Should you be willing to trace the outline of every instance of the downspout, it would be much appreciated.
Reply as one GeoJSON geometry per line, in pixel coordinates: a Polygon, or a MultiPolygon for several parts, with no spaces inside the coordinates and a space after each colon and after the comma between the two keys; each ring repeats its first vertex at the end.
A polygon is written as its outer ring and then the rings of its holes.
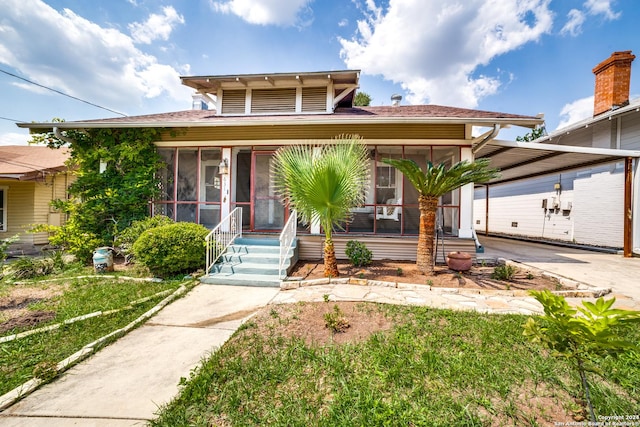
{"type": "Polygon", "coordinates": [[[62,134],[59,129],[58,127],[53,127],[53,132],[56,138],[65,142],[66,143],[70,144],[74,144],[75,142],[74,140],[63,135],[62,134]]]}
{"type": "Polygon", "coordinates": [[[474,154],[487,144],[489,142],[497,136],[501,128],[500,124],[494,124],[493,127],[492,131],[491,131],[477,144],[473,147],[472,148],[472,153],[474,154]]]}

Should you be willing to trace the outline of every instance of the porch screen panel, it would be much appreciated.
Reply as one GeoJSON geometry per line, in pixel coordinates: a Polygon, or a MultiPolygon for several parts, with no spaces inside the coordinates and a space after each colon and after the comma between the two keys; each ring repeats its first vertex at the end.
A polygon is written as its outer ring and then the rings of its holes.
{"type": "Polygon", "coordinates": [[[161,184],[161,192],[159,196],[160,200],[170,201],[174,200],[174,186],[175,178],[174,180],[175,162],[175,149],[171,148],[172,149],[158,149],[158,153],[165,165],[165,166],[158,171],[161,184]]]}
{"type": "Polygon", "coordinates": [[[261,230],[274,230],[281,229],[284,225],[284,207],[282,203],[278,198],[270,174],[270,166],[272,159],[272,155],[255,155],[255,162],[254,193],[254,229],[261,230]]]}
{"type": "Polygon", "coordinates": [[[199,215],[199,223],[208,228],[214,228],[220,221],[221,179],[219,172],[219,166],[221,159],[221,151],[218,147],[214,149],[202,149],[200,154],[201,158],[200,194],[199,215]]]}
{"type": "MultiPolygon", "coordinates": [[[[457,189],[443,195],[439,201],[439,220],[438,224],[442,227],[445,234],[457,235],[459,227],[459,216],[460,194],[460,189],[457,189]]],[[[443,163],[448,168],[460,161],[460,148],[456,146],[450,146],[448,147],[433,147],[432,153],[433,159],[433,163],[436,165],[443,163]]]]}
{"type": "Polygon", "coordinates": [[[178,204],[176,211],[176,221],[181,222],[196,222],[196,204],[178,204]]]}
{"type": "Polygon", "coordinates": [[[178,154],[178,167],[177,190],[177,201],[197,201],[197,170],[198,162],[197,157],[198,151],[195,149],[179,149],[178,154]]]}

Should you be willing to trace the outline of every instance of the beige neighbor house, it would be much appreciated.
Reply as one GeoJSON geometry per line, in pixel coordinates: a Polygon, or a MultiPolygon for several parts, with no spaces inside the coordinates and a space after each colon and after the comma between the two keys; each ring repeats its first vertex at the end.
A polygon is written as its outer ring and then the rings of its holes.
{"type": "Polygon", "coordinates": [[[67,198],[67,187],[71,182],[72,178],[65,163],[70,156],[65,149],[52,149],[42,146],[0,146],[0,240],[18,235],[20,240],[9,248],[18,253],[29,253],[35,251],[36,246],[47,244],[47,233],[30,233],[26,232],[35,224],[43,224],[60,225],[65,219],[49,205],[52,200],[67,198]]]}
{"type": "Polygon", "coordinates": [[[618,51],[593,68],[595,79],[593,117],[557,130],[531,143],[520,143],[493,141],[476,153],[478,157],[490,157],[493,165],[503,170],[502,177],[489,185],[477,188],[474,206],[474,222],[478,234],[490,234],[547,240],[619,249],[623,249],[625,256],[640,255],[640,199],[638,191],[640,187],[639,159],[640,153],[640,99],[630,100],[631,65],[635,57],[630,51],[618,51]]]}
{"type": "MultiPolygon", "coordinates": [[[[344,245],[347,240],[356,239],[366,243],[377,259],[415,260],[419,218],[417,194],[414,188],[396,169],[381,162],[384,157],[409,158],[424,166],[428,162],[452,164],[461,160],[474,160],[473,147],[483,145],[497,136],[503,126],[519,126],[531,128],[544,122],[540,117],[431,105],[401,105],[398,95],[393,98],[393,106],[353,107],[353,98],[359,86],[359,71],[341,71],[182,77],[183,84],[194,89],[193,110],[142,116],[75,122],[51,123],[23,123],[18,125],[36,132],[71,129],[149,127],[162,128],[166,131],[156,145],[167,166],[161,173],[164,185],[162,197],[152,203],[154,214],[165,214],[179,221],[192,221],[212,228],[237,208],[242,208],[241,222],[244,234],[279,235],[292,214],[277,197],[271,184],[270,169],[273,154],[279,147],[310,142],[322,144],[342,134],[357,134],[364,138],[370,150],[371,185],[365,205],[354,209],[352,218],[335,237],[338,258],[344,258],[344,245]],[[477,127],[485,133],[476,136],[477,127]]],[[[450,245],[459,244],[475,253],[473,221],[473,185],[468,185],[441,198],[440,223],[450,245]]],[[[322,257],[322,234],[319,224],[297,227],[297,241],[300,259],[318,259],[322,257]]]]}

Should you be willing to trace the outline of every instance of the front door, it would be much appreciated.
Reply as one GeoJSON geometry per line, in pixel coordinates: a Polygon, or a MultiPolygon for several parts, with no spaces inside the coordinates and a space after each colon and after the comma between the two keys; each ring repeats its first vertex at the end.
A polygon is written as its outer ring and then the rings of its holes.
{"type": "Polygon", "coordinates": [[[252,197],[251,220],[251,229],[254,231],[278,231],[282,230],[285,220],[285,209],[276,192],[272,181],[270,177],[270,170],[273,159],[273,152],[258,152],[254,151],[252,158],[252,183],[251,193],[252,197]]]}

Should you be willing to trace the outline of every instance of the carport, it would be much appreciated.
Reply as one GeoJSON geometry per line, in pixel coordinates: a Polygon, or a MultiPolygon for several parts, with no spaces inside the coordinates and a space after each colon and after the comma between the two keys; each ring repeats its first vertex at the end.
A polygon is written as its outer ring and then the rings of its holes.
{"type": "Polygon", "coordinates": [[[485,234],[488,235],[490,186],[494,185],[523,180],[536,177],[608,163],[619,162],[624,162],[624,227],[623,252],[625,257],[633,257],[633,248],[640,248],[640,215],[634,215],[640,208],[638,190],[640,186],[639,161],[640,151],[596,148],[562,145],[555,145],[532,142],[523,142],[496,140],[490,140],[484,144],[475,146],[473,150],[476,159],[489,158],[491,167],[500,169],[502,176],[485,184],[486,188],[486,209],[485,234]]]}

